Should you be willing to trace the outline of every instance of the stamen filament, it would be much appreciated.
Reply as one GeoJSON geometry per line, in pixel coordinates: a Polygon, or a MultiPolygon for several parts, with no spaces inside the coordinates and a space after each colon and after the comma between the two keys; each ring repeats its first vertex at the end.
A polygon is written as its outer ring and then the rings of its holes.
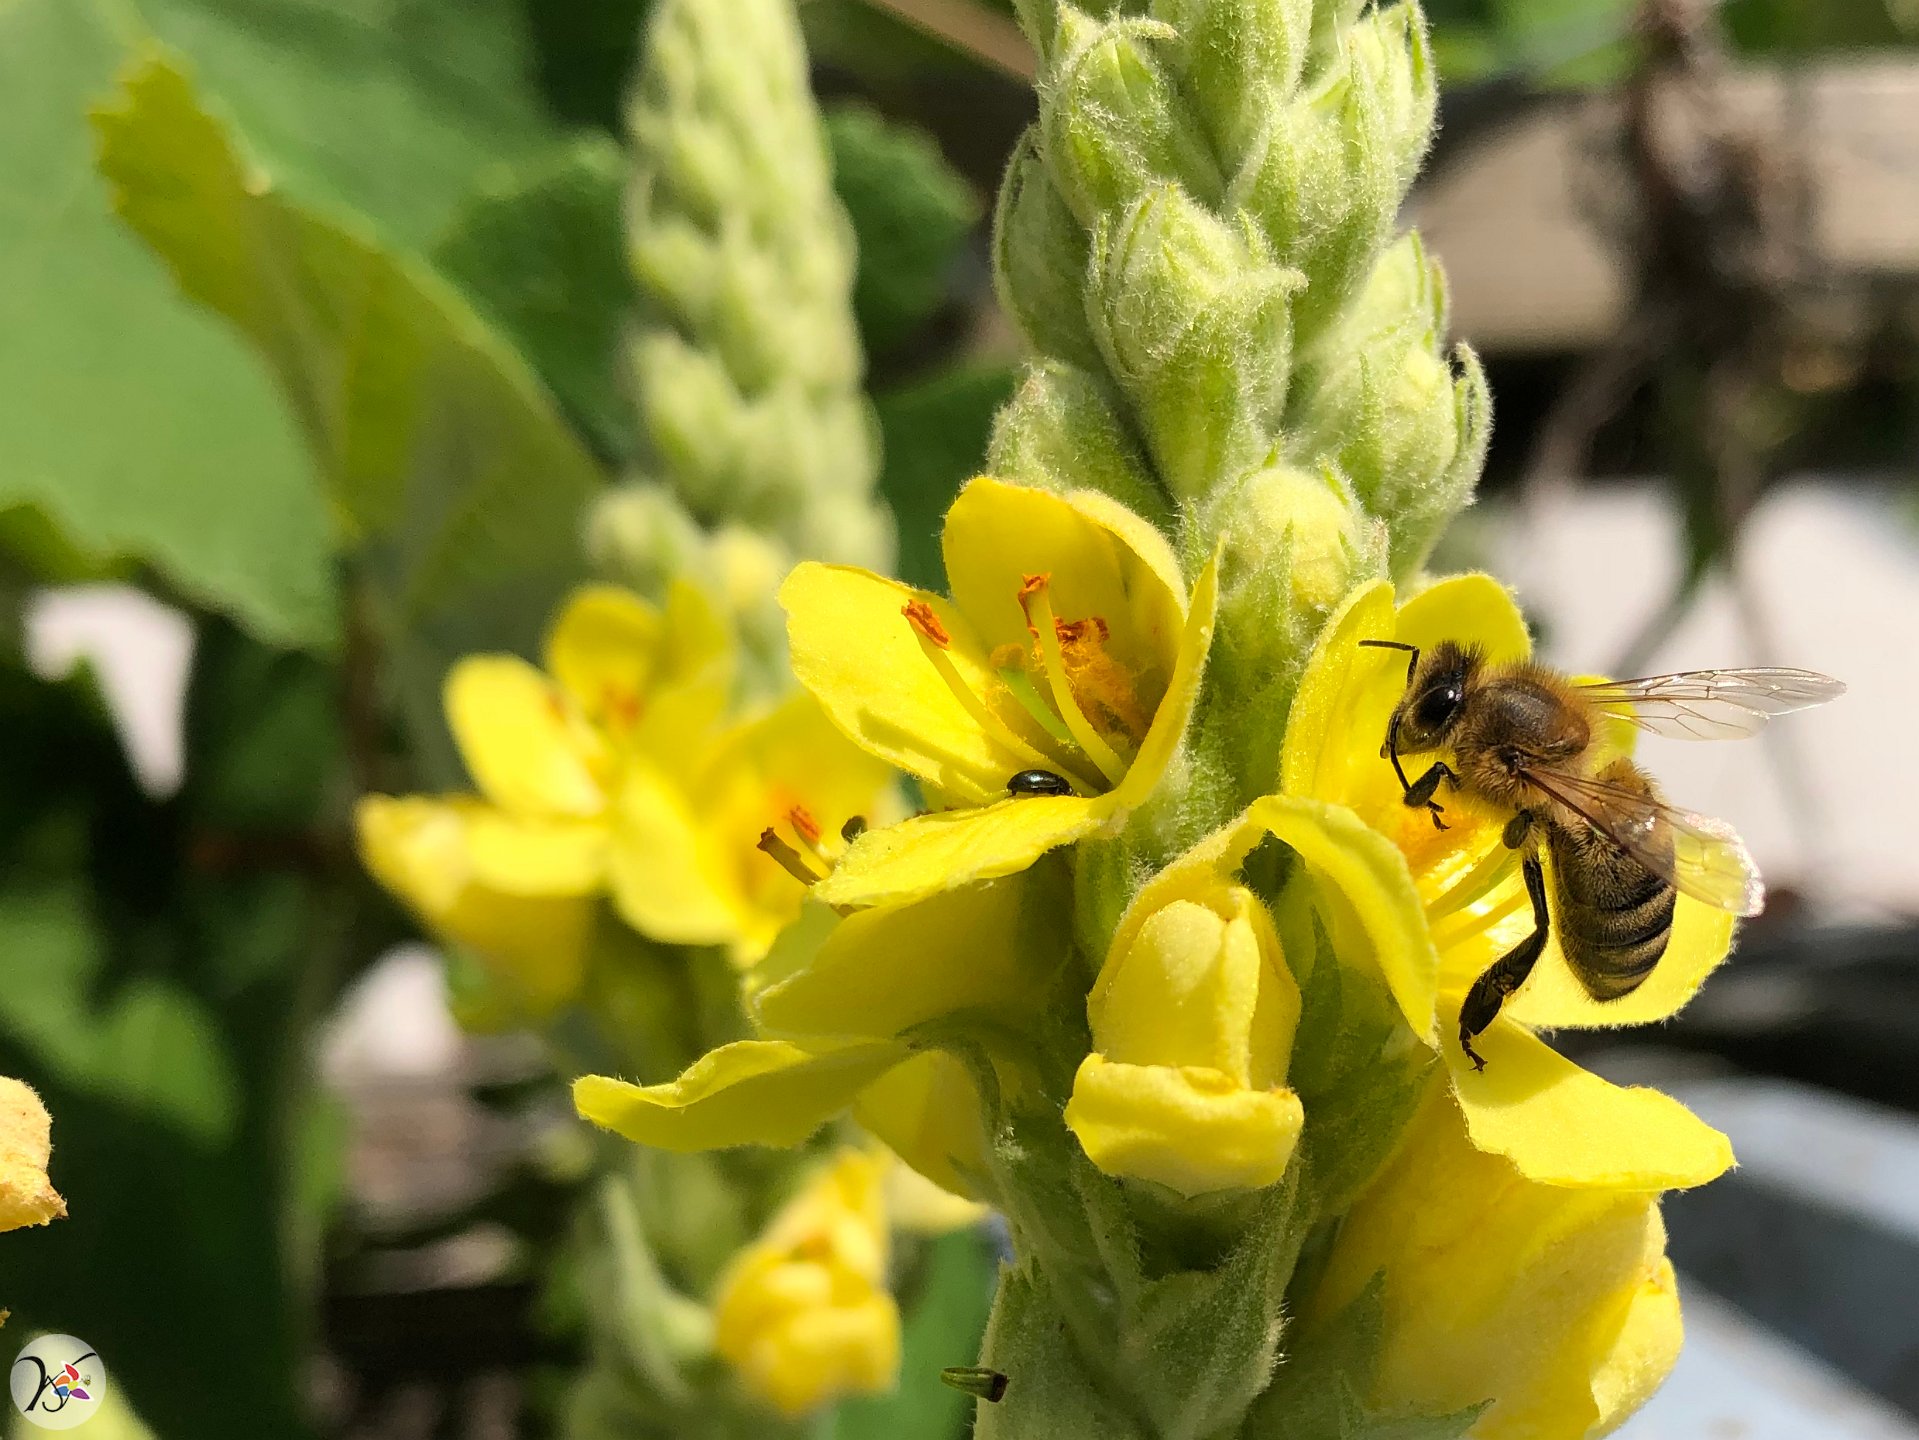
{"type": "Polygon", "coordinates": [[[992,738],[1009,749],[1026,764],[1041,768],[1066,768],[1071,777],[1090,790],[1104,790],[1105,786],[1088,782],[1085,776],[1069,766],[1063,766],[1059,758],[1043,753],[1016,734],[964,681],[946,650],[945,644],[931,635],[917,618],[908,611],[907,616],[924,653],[955,697],[979,726],[992,738]]]}
{"type": "Polygon", "coordinates": [[[803,855],[769,827],[763,829],[756,846],[780,865],[803,884],[810,887],[826,877],[826,871],[814,869],[803,855]]]}
{"type": "Polygon", "coordinates": [[[1031,630],[1038,644],[1054,702],[1078,745],[1099,768],[1110,786],[1117,786],[1126,775],[1127,765],[1097,731],[1078,706],[1068,680],[1049,595],[1048,576],[1031,576],[1022,588],[1019,597],[1031,630]]]}

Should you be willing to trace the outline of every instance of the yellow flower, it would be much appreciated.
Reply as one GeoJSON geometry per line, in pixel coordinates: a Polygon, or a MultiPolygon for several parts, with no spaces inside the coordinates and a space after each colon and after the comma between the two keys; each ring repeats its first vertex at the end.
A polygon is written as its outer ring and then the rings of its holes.
{"type": "Polygon", "coordinates": [[[1013,1026],[1023,1022],[1047,976],[1033,973],[1034,955],[1056,965],[1069,951],[1064,931],[1069,905],[1062,874],[1047,868],[936,894],[915,904],[869,909],[841,918],[822,905],[811,905],[754,972],[748,1010],[767,1038],[739,1041],[708,1052],[671,1083],[643,1087],[611,1077],[587,1075],[574,1082],[574,1102],[582,1117],[642,1144],[681,1152],[747,1144],[798,1145],[835,1115],[853,1106],[862,1123],[925,1177],[963,1197],[989,1199],[977,1094],[963,1066],[942,1052],[914,1049],[916,1034],[956,1013],[1013,1026]]]}
{"type": "Polygon", "coordinates": [[[536,1016],[571,1000],[580,983],[593,924],[593,906],[586,897],[513,894],[478,882],[471,862],[470,825],[487,807],[470,798],[389,797],[365,796],[355,810],[360,848],[367,869],[382,886],[406,903],[431,931],[472,952],[518,1005],[536,1016]]]}
{"type": "Polygon", "coordinates": [[[1508,1160],[1475,1148],[1444,1089],[1436,1089],[1410,1127],[1398,1155],[1343,1220],[1323,1278],[1301,1317],[1299,1343],[1380,1277],[1383,1327],[1371,1405],[1384,1415],[1449,1413],[1491,1401],[1469,1433],[1477,1440],[1587,1440],[1610,1432],[1650,1396],[1671,1369],[1683,1340],[1679,1301],[1655,1194],[1545,1186],[1526,1180],[1508,1160]]]}
{"type": "MultiPolygon", "coordinates": [[[[1556,1053],[1533,1033],[1535,1028],[1612,1026],[1662,1020],[1681,1007],[1729,951],[1732,918],[1681,894],[1670,943],[1656,970],[1639,989],[1618,1000],[1594,1001],[1579,987],[1552,940],[1530,978],[1476,1044],[1489,1063],[1476,1074],[1458,1045],[1456,1021],[1465,993],[1475,979],[1530,932],[1533,919],[1515,858],[1500,840],[1505,815],[1480,812],[1461,795],[1447,799],[1448,829],[1436,830],[1423,810],[1409,809],[1382,747],[1390,714],[1405,690],[1405,657],[1358,643],[1381,638],[1427,647],[1446,639],[1477,646],[1494,662],[1522,659],[1531,653],[1524,621],[1505,590],[1487,576],[1468,575],[1439,582],[1396,610],[1391,585],[1379,581],[1358,591],[1328,624],[1302,679],[1284,740],[1282,791],[1346,807],[1396,847],[1416,891],[1419,928],[1431,938],[1382,971],[1413,1030],[1442,1053],[1475,1146],[1509,1158],[1527,1178],[1551,1185],[1653,1190],[1703,1184],[1733,1163],[1728,1141],[1662,1092],[1611,1085],[1556,1053]]],[[[1624,747],[1629,728],[1621,721],[1605,743],[1624,747]]]]}
{"type": "Polygon", "coordinates": [[[43,1225],[66,1214],[65,1202],[52,1186],[47,1171],[51,1155],[50,1116],[33,1090],[22,1082],[0,1076],[0,1231],[43,1225]]]}
{"type": "Polygon", "coordinates": [[[1300,1007],[1299,990],[1286,968],[1269,915],[1248,889],[1215,881],[1192,896],[1159,893],[1188,887],[1169,885],[1170,870],[1146,889],[1121,924],[1109,958],[1088,1002],[1094,1048],[1077,1073],[1064,1118],[1095,1165],[1108,1174],[1151,1180],[1187,1195],[1270,1185],[1284,1175],[1305,1118],[1299,1099],[1284,1083],[1300,1007]]]}
{"type": "Polygon", "coordinates": [[[929,797],[947,808],[863,836],[816,893],[840,908],[899,903],[949,887],[1017,872],[1046,851],[1114,826],[1150,796],[1177,750],[1191,712],[1210,641],[1215,603],[1215,566],[1207,564],[1188,599],[1172,549],[1152,526],[1116,502],[1090,491],[1061,496],[981,477],[969,483],[948,512],[942,539],[951,601],[860,569],[819,564],[800,565],[783,586],[794,673],[821,701],[834,722],[860,746],[920,779],[929,797]],[[1008,798],[1008,779],[1030,768],[1048,770],[1070,782],[1074,794],[1008,798]]]}
{"type": "Polygon", "coordinates": [[[1146,885],[1125,912],[1087,1006],[1096,1050],[1082,1063],[1065,1117],[1093,1161],[1107,1172],[1152,1179],[1188,1194],[1274,1183],[1290,1161],[1305,1116],[1299,1098],[1284,1085],[1301,1004],[1294,964],[1312,962],[1311,952],[1286,954],[1263,905],[1231,877],[1268,834],[1282,841],[1300,859],[1341,959],[1386,975],[1417,969],[1429,949],[1403,862],[1390,844],[1341,807],[1289,796],[1269,796],[1181,856],[1146,885]]]}
{"type": "MultiPolygon", "coordinates": [[[[500,921],[499,896],[546,903],[549,915],[606,890],[625,921],[650,938],[674,944],[726,944],[741,964],[756,960],[804,899],[805,886],[762,854],[760,840],[771,829],[794,854],[816,854],[822,870],[839,848],[838,826],[880,798],[887,770],[845,742],[805,694],[723,730],[735,659],[730,635],[696,588],[675,585],[664,613],[629,592],[601,585],[576,592],[555,622],[546,646],[546,673],[512,656],[470,656],[452,669],[445,686],[448,721],[481,797],[364,802],[360,830],[371,868],[428,921],[448,933],[476,907],[500,921]],[[397,854],[406,835],[420,842],[397,854]]],[[[577,978],[579,956],[558,943],[574,936],[568,924],[556,936],[552,955],[517,952],[509,967],[518,975],[545,964],[556,972],[544,987],[563,998],[577,978]]],[[[527,921],[517,939],[538,940],[529,907],[503,922],[527,921]]]]}
{"type": "Polygon", "coordinates": [[[840,1396],[886,1391],[896,1383],[900,1360],[900,1318],[886,1283],[888,1232],[882,1185],[890,1163],[882,1156],[844,1149],[778,1213],[763,1233],[736,1256],[718,1282],[714,1303],[716,1348],[750,1392],[789,1418],[801,1416],[840,1396]]]}

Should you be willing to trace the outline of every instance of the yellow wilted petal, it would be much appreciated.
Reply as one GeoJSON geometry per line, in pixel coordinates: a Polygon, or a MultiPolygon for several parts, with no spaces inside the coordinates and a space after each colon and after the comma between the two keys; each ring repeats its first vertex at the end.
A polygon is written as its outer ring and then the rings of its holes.
{"type": "Polygon", "coordinates": [[[725,863],[688,794],[652,765],[637,760],[628,766],[619,794],[608,866],[611,895],[622,917],[643,935],[669,944],[726,944],[739,934],[745,922],[735,878],[728,875],[725,863]]]}
{"type": "Polygon", "coordinates": [[[1066,952],[1064,924],[1071,900],[1062,887],[1032,876],[1018,876],[934,893],[917,903],[859,911],[821,933],[813,926],[794,927],[792,945],[816,945],[809,956],[776,952],[768,962],[785,973],[755,996],[752,1012],[761,1028],[774,1035],[892,1038],[921,1023],[965,1009],[1025,1011],[1051,968],[1066,952]]]}
{"type": "Polygon", "coordinates": [[[1649,977],[1634,992],[1615,1000],[1595,1001],[1579,983],[1561,956],[1555,932],[1531,980],[1507,1005],[1504,1013],[1523,1024],[1544,1028],[1594,1028],[1651,1023],[1669,1018],[1691,1000],[1705,980],[1729,956],[1734,920],[1733,916],[1683,894],[1677,896],[1672,933],[1666,951],[1649,977]]]}
{"type": "Polygon", "coordinates": [[[943,561],[954,601],[987,649],[1006,644],[1027,647],[1027,619],[1018,599],[1023,579],[1032,574],[1050,574],[1052,606],[1062,621],[1099,616],[1111,627],[1106,650],[1137,674],[1157,672],[1162,686],[1170,675],[1178,651],[1185,608],[1180,570],[1167,540],[1148,523],[1111,499],[1084,491],[1063,496],[982,476],[967,483],[947,513],[942,538],[943,561]]]}
{"type": "Polygon", "coordinates": [[[532,815],[590,817],[604,812],[607,799],[592,765],[592,736],[582,720],[570,714],[558,690],[545,676],[525,662],[510,656],[474,656],[458,662],[448,676],[445,691],[447,720],[470,774],[486,797],[507,811],[532,815]]]}
{"type": "Polygon", "coordinates": [[[946,600],[859,569],[811,562],[797,566],[781,588],[795,677],[818,698],[836,725],[860,746],[952,795],[977,803],[1003,792],[1007,778],[1023,768],[1051,765],[1039,725],[1013,701],[991,708],[998,727],[990,731],[954,692],[922,650],[920,639],[901,611],[909,602],[928,605],[952,640],[945,652],[965,689],[985,703],[1005,690],[967,620],[946,600]]]}
{"type": "Polygon", "coordinates": [[[1064,1118],[1095,1165],[1105,1173],[1152,1181],[1190,1196],[1230,1189],[1262,1187],[1276,1182],[1285,1172],[1305,1119],[1300,1101],[1289,1089],[1248,1090],[1227,1073],[1203,1067],[1122,1064],[1092,1053],[1082,1062],[1064,1118]]]}
{"type": "Polygon", "coordinates": [[[469,837],[472,825],[499,817],[495,810],[469,798],[365,796],[355,808],[356,829],[361,856],[375,879],[417,914],[424,925],[446,939],[470,949],[522,1006],[539,1015],[569,1000],[578,991],[594,921],[593,902],[584,896],[511,894],[480,882],[474,870],[469,837]]]}
{"type": "Polygon", "coordinates": [[[750,1040],[731,1043],[706,1053],[673,1082],[647,1087],[593,1074],[574,1081],[573,1100],[581,1117],[639,1143],[682,1153],[750,1144],[796,1146],[849,1104],[860,1090],[907,1057],[905,1047],[889,1043],[861,1043],[811,1050],[782,1041],[750,1040]]]}
{"type": "Polygon", "coordinates": [[[825,903],[840,907],[899,905],[925,898],[941,890],[1013,874],[1032,864],[1041,854],[1095,832],[1115,815],[1115,796],[1092,798],[1043,796],[1015,798],[984,806],[920,816],[861,836],[830,876],[815,887],[814,894],[825,903]]]}
{"type": "Polygon", "coordinates": [[[472,810],[467,819],[468,852],[476,882],[512,895],[584,895],[596,893],[605,887],[610,830],[603,820],[580,821],[512,815],[493,808],[472,810]]]}
{"type": "Polygon", "coordinates": [[[0,1076],[0,1231],[42,1225],[67,1214],[65,1202],[52,1186],[47,1173],[51,1153],[50,1116],[34,1091],[18,1080],[0,1076]]]}
{"type": "Polygon", "coordinates": [[[1730,1142],[1671,1097],[1650,1088],[1617,1086],[1579,1067],[1504,1015],[1473,1043],[1487,1061],[1485,1071],[1474,1073],[1449,1029],[1444,1047],[1455,1091],[1475,1146],[1510,1159],[1525,1177],[1547,1185],[1647,1191],[1692,1187],[1710,1181],[1734,1164],[1730,1142]]]}

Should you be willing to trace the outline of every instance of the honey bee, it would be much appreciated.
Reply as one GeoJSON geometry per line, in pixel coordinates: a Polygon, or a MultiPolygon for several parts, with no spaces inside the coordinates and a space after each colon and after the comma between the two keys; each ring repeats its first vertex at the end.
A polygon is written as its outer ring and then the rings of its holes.
{"type": "Polygon", "coordinates": [[[1623,756],[1595,768],[1594,754],[1603,716],[1623,716],[1651,734],[1691,739],[1737,738],[1755,734],[1771,717],[1828,702],[1844,692],[1843,683],[1810,671],[1775,668],[1702,671],[1584,684],[1539,664],[1491,662],[1472,648],[1445,641],[1425,651],[1397,641],[1361,641],[1361,645],[1409,652],[1406,689],[1389,722],[1382,755],[1391,761],[1409,807],[1425,807],[1442,830],[1444,808],[1435,798],[1442,784],[1511,813],[1502,837],[1507,848],[1523,852],[1522,872],[1534,919],[1533,933],[1479,976],[1464,999],[1459,1020],[1460,1043],[1477,1070],[1485,1065],[1471,1044],[1529,976],[1543,950],[1555,910],[1561,950],[1574,975],[1597,1001],[1622,998],[1644,983],[1668,947],[1678,892],[1735,915],[1753,916],[1763,908],[1764,887],[1741,840],[1725,823],[1668,806],[1648,774],[1623,756]],[[1402,757],[1434,751],[1451,752],[1409,780],[1402,757]],[[1540,845],[1552,859],[1553,895],[1549,906],[1540,845]]]}

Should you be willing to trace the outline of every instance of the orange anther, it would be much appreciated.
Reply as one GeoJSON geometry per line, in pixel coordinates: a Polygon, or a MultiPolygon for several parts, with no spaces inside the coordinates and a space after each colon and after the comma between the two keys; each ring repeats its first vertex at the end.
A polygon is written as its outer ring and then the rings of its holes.
{"type": "Polygon", "coordinates": [[[1018,598],[1023,603],[1032,596],[1047,588],[1050,583],[1050,572],[1024,575],[1022,584],[1018,592],[1018,598]]]}
{"type": "Polygon", "coordinates": [[[901,612],[916,631],[942,650],[950,645],[951,637],[928,602],[916,600],[903,605],[901,612]]]}
{"type": "Polygon", "coordinates": [[[822,832],[820,825],[804,806],[796,804],[787,811],[787,818],[795,830],[808,844],[815,844],[820,840],[822,832]]]}

